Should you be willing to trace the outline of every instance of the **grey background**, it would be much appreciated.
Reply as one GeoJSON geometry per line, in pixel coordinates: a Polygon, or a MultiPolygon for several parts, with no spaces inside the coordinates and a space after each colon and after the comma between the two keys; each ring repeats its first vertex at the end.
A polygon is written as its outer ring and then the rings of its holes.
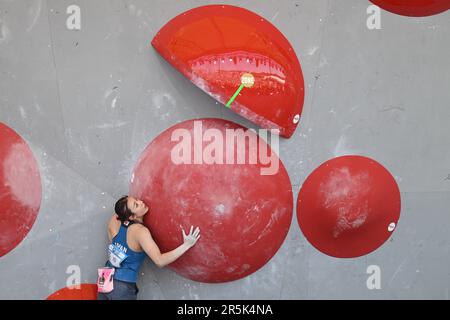
{"type": "MultiPolygon", "coordinates": [[[[377,299],[449,299],[450,159],[450,61],[450,12],[426,18],[407,18],[382,11],[382,30],[368,30],[366,9],[371,3],[365,0],[306,0],[290,1],[261,1],[221,1],[246,7],[269,20],[286,35],[299,57],[305,77],[306,97],[301,124],[292,139],[280,141],[281,157],[289,173],[296,197],[303,181],[322,162],[339,155],[358,154],[371,157],[385,166],[395,177],[401,190],[402,202],[401,220],[391,239],[375,252],[357,259],[335,259],[318,252],[306,240],[299,229],[295,212],[288,237],[275,257],[260,270],[245,279],[223,284],[201,284],[181,278],[168,269],[159,269],[147,260],[139,281],[140,299],[328,299],[336,298],[377,299]],[[366,285],[370,264],[381,267],[381,290],[369,290],[366,285]]],[[[96,282],[96,270],[106,259],[106,224],[112,213],[114,201],[127,192],[132,168],[146,145],[163,130],[180,121],[201,117],[221,117],[251,127],[255,126],[221,106],[172,69],[149,45],[153,36],[170,19],[188,9],[213,2],[209,1],[79,0],[0,0],[0,121],[14,129],[29,143],[40,165],[43,185],[42,208],[31,231],[17,248],[0,259],[0,299],[42,299],[66,285],[68,265],[80,265],[83,284],[96,282]],[[71,31],[66,28],[66,9],[71,3],[81,7],[81,31],[71,31]]]]}

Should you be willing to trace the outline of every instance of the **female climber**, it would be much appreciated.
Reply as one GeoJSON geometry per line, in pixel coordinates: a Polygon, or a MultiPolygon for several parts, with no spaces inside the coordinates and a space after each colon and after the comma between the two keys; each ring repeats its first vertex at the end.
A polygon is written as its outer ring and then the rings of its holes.
{"type": "Polygon", "coordinates": [[[99,281],[102,287],[105,281],[112,283],[113,291],[98,292],[98,300],[108,300],[123,299],[136,300],[138,291],[136,283],[139,269],[146,255],[159,267],[161,268],[175,261],[187,251],[194,246],[200,237],[200,229],[191,227],[188,235],[182,228],[184,243],[175,249],[166,253],[162,253],[153,239],[148,228],[143,225],[143,218],[148,213],[149,209],[143,201],[130,196],[124,196],[117,201],[115,205],[115,214],[110,220],[108,226],[108,235],[110,243],[109,248],[109,259],[106,266],[115,273],[109,279],[105,279],[104,273],[100,275],[101,270],[105,269],[99,269],[99,281]]]}

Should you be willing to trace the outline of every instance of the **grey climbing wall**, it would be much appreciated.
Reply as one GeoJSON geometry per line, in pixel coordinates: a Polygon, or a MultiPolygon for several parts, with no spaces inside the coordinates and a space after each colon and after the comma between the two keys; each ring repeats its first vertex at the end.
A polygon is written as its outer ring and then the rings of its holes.
{"type": "MultiPolygon", "coordinates": [[[[140,299],[328,299],[334,298],[383,299],[449,298],[450,198],[450,12],[424,18],[408,18],[381,11],[381,30],[369,30],[366,25],[368,1],[364,0],[266,0],[262,1],[221,1],[250,9],[269,20],[283,32],[297,52],[304,72],[306,96],[301,125],[291,139],[280,140],[280,155],[289,173],[295,196],[308,175],[324,161],[343,154],[360,154],[376,159],[393,174],[401,190],[402,208],[400,221],[391,239],[373,253],[356,259],[335,259],[320,253],[306,241],[298,226],[295,212],[288,237],[275,257],[257,272],[241,280],[223,284],[201,284],[182,278],[168,269],[158,269],[147,259],[138,283],[140,299]],[[377,265],[381,272],[381,289],[369,290],[367,267],[377,265]]],[[[82,283],[96,282],[96,270],[106,259],[106,224],[112,213],[115,200],[127,192],[133,166],[146,145],[162,131],[180,121],[201,117],[220,117],[251,127],[256,126],[218,104],[168,65],[150,46],[151,39],[168,20],[188,9],[213,2],[209,1],[81,0],[0,0],[0,120],[20,134],[29,144],[37,159],[41,171],[43,190],[41,210],[31,231],[21,244],[0,259],[0,299],[43,299],[67,284],[69,266],[80,266],[82,283]],[[81,31],[66,28],[67,7],[73,3],[81,8],[81,31]]]]}

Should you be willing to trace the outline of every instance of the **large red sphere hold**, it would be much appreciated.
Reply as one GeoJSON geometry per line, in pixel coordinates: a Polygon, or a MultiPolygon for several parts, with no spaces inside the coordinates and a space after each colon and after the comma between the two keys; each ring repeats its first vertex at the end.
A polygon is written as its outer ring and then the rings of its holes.
{"type": "Polygon", "coordinates": [[[41,182],[38,165],[30,149],[27,144],[19,135],[6,125],[0,123],[0,258],[15,248],[27,235],[34,223],[40,208],[42,191],[41,186],[41,182]]]}
{"type": "Polygon", "coordinates": [[[47,297],[46,300],[97,300],[97,284],[82,284],[78,287],[66,287],[61,289],[47,297]]]}
{"type": "Polygon", "coordinates": [[[380,247],[390,236],[395,228],[399,219],[401,203],[399,189],[392,175],[380,164],[369,158],[358,156],[344,156],[327,161],[318,168],[306,179],[299,193],[297,205],[297,216],[300,227],[306,238],[316,249],[330,256],[341,258],[350,258],[365,255],[380,247]]]}
{"type": "Polygon", "coordinates": [[[450,9],[450,0],[371,0],[373,3],[382,8],[393,13],[405,16],[421,17],[434,15],[446,11],[450,9]]]}
{"type": "Polygon", "coordinates": [[[237,124],[220,119],[201,119],[182,122],[166,130],[150,143],[141,156],[134,170],[130,191],[131,195],[143,199],[150,208],[145,218],[145,223],[163,253],[174,249],[183,243],[183,239],[180,224],[188,233],[190,226],[200,226],[201,236],[196,245],[169,267],[180,275],[195,281],[212,283],[232,281],[245,277],[259,269],[273,257],[286,237],[292,218],[293,200],[291,184],[287,173],[278,157],[256,133],[237,124]],[[258,156],[257,161],[250,162],[249,154],[255,154],[256,150],[264,151],[266,147],[274,165],[280,166],[268,175],[262,175],[263,168],[269,168],[268,162],[258,156]],[[174,162],[174,156],[182,153],[178,147],[182,141],[186,142],[185,156],[191,159],[180,164],[178,160],[174,162]],[[239,132],[248,134],[248,141],[244,143],[232,139],[226,134],[239,132]],[[207,156],[208,153],[218,156],[213,164],[207,156]],[[233,154],[236,156],[234,163],[226,159],[233,154]],[[237,162],[245,152],[245,161],[237,162]]]}

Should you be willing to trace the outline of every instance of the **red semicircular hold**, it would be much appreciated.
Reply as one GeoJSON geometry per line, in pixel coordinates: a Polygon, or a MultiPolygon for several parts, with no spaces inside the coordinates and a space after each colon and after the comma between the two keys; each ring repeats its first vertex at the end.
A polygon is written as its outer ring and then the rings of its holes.
{"type": "Polygon", "coordinates": [[[180,226],[188,233],[191,226],[199,226],[201,237],[195,246],[168,267],[180,275],[195,281],[210,283],[227,282],[242,278],[258,270],[272,258],[281,246],[288,232],[292,219],[293,199],[290,179],[282,163],[268,145],[252,131],[232,122],[220,119],[199,119],[182,122],[166,130],[153,140],[141,155],[131,178],[130,194],[143,200],[150,209],[143,220],[163,253],[174,249],[184,242],[180,226]],[[216,163],[203,160],[195,162],[195,152],[202,150],[204,159],[212,142],[205,137],[210,134],[224,137],[222,145],[230,150],[217,157],[216,163]],[[261,169],[271,167],[260,160],[249,162],[249,150],[255,151],[250,141],[254,141],[257,150],[267,150],[272,159],[272,164],[278,163],[278,170],[274,168],[270,175],[261,175],[261,169]],[[245,132],[249,134],[249,140],[245,144],[236,142],[232,147],[230,138],[226,139],[226,131],[231,132],[245,132]],[[177,147],[182,141],[188,146],[185,150],[191,159],[182,163],[174,160],[172,153],[178,154],[177,147]],[[227,155],[232,155],[231,151],[235,153],[237,161],[238,154],[245,152],[247,159],[240,164],[225,160],[227,155]],[[182,135],[183,139],[174,138],[182,135]]]}
{"type": "Polygon", "coordinates": [[[369,0],[376,5],[386,10],[399,15],[415,17],[422,17],[434,15],[444,12],[450,9],[450,0],[369,0]]]}
{"type": "Polygon", "coordinates": [[[358,156],[344,156],[327,161],[310,174],[302,186],[297,200],[297,216],[300,227],[307,240],[318,250],[330,256],[341,258],[351,258],[366,255],[381,246],[391,235],[399,220],[401,204],[400,191],[394,178],[382,165],[369,158],[358,156]]]}
{"type": "Polygon", "coordinates": [[[26,142],[14,131],[3,123],[0,123],[0,258],[12,250],[25,238],[32,227],[35,221],[40,209],[42,193],[41,181],[38,164],[32,152],[26,142]]]}
{"type": "Polygon", "coordinates": [[[263,128],[279,130],[280,135],[289,138],[294,132],[300,120],[304,101],[304,81],[300,63],[290,43],[277,28],[264,18],[248,10],[239,7],[227,5],[207,5],[184,12],[167,23],[154,37],[152,44],[162,57],[198,87],[223,104],[227,104],[242,84],[241,77],[248,72],[254,76],[254,86],[245,87],[230,106],[232,110],[263,128]]]}
{"type": "Polygon", "coordinates": [[[97,300],[97,284],[81,284],[79,288],[73,287],[66,287],[59,290],[47,297],[46,300],[97,300]]]}

